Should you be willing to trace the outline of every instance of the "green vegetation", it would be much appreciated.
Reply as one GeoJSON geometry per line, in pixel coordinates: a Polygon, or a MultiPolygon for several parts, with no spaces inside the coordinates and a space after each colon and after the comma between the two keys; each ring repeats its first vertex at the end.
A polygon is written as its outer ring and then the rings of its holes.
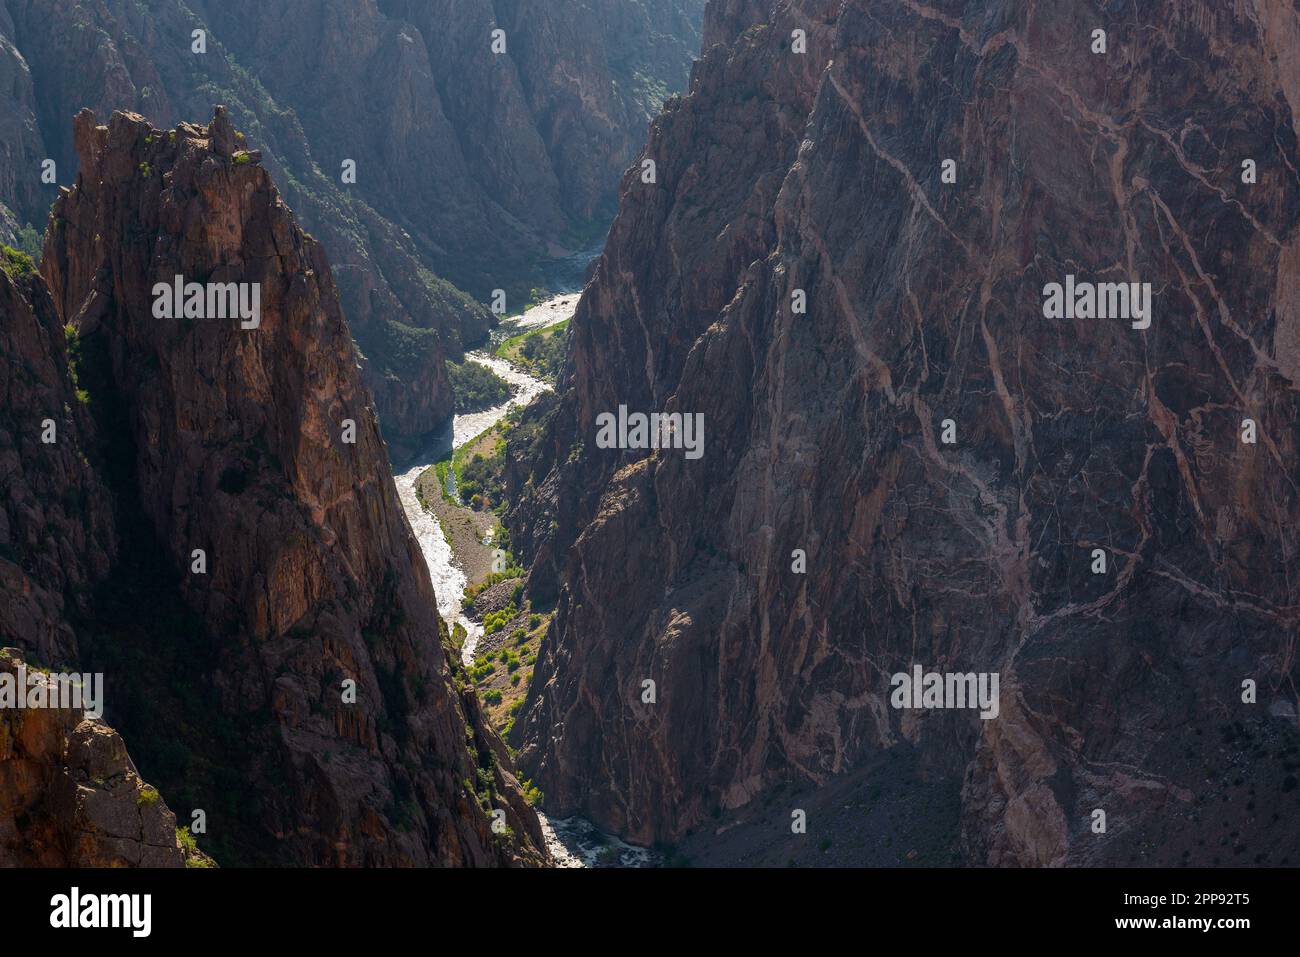
{"type": "Polygon", "coordinates": [[[238,166],[250,164],[253,158],[251,153],[245,150],[239,150],[232,154],[232,161],[234,165],[238,166]]]}
{"type": "MultiPolygon", "coordinates": [[[[521,597],[518,603],[512,602],[485,617],[485,631],[483,644],[493,646],[479,652],[474,665],[470,670],[488,718],[503,737],[508,735],[525,701],[533,676],[533,668],[544,632],[544,627],[530,632],[521,627],[514,627],[505,641],[499,636],[511,622],[525,616],[538,619],[540,625],[546,624],[551,616],[531,613],[531,609],[521,597]]],[[[541,801],[541,793],[524,781],[524,789],[536,792],[530,800],[534,802],[541,801]]]]}
{"type": "Polygon", "coordinates": [[[188,828],[177,826],[175,831],[178,842],[181,846],[186,868],[212,868],[216,866],[213,860],[201,851],[194,836],[188,828]]]}
{"type": "Polygon", "coordinates": [[[462,499],[473,508],[491,507],[495,503],[504,502],[504,491],[503,472],[505,443],[503,437],[489,457],[476,452],[457,469],[457,487],[462,499]]]}
{"type": "Polygon", "coordinates": [[[157,789],[149,785],[145,785],[141,789],[137,799],[138,806],[143,807],[147,807],[152,806],[158,802],[160,795],[157,789]]]}
{"type": "Polygon", "coordinates": [[[485,635],[491,635],[501,631],[510,620],[518,614],[518,609],[513,601],[505,607],[486,616],[484,620],[484,629],[485,635]]]}
{"type": "Polygon", "coordinates": [[[83,404],[88,404],[90,400],[89,392],[80,386],[80,372],[84,359],[82,345],[79,334],[73,325],[69,324],[64,327],[68,361],[69,375],[75,390],[78,401],[83,404]]]}
{"type": "Polygon", "coordinates": [[[26,224],[16,232],[17,249],[35,262],[39,262],[42,252],[43,236],[30,224],[26,224]]]}
{"type": "Polygon", "coordinates": [[[530,779],[522,779],[520,783],[524,798],[530,806],[539,806],[544,798],[543,792],[532,783],[530,779]]]}
{"type": "Polygon", "coordinates": [[[3,244],[0,248],[0,267],[10,278],[17,278],[29,276],[35,273],[36,269],[32,257],[18,250],[3,244]]]}
{"type": "Polygon", "coordinates": [[[507,551],[507,567],[499,572],[493,572],[480,582],[467,588],[465,595],[462,601],[462,607],[468,609],[474,602],[478,595],[491,586],[509,579],[522,578],[527,574],[527,570],[515,564],[512,558],[507,551]]]}
{"type": "Polygon", "coordinates": [[[453,461],[449,458],[436,462],[434,466],[435,475],[440,493],[444,500],[453,504],[459,504],[459,502],[448,493],[448,473],[453,461]]]}
{"type": "Polygon", "coordinates": [[[437,330],[410,326],[390,318],[382,322],[358,324],[354,330],[360,350],[385,377],[407,381],[415,379],[438,349],[440,341],[437,330]]]}
{"type": "Polygon", "coordinates": [[[511,385],[486,366],[470,361],[460,364],[448,362],[447,369],[455,398],[455,412],[462,413],[481,411],[499,405],[509,399],[512,393],[511,385]]]}
{"type": "MultiPolygon", "coordinates": [[[[457,450],[453,457],[451,467],[455,475],[460,501],[475,509],[490,509],[500,514],[506,504],[505,468],[507,439],[520,427],[524,408],[515,404],[497,424],[457,450]]],[[[508,550],[509,544],[503,529],[498,529],[497,544],[508,550]]]]}
{"type": "Polygon", "coordinates": [[[524,333],[505,340],[496,350],[496,355],[525,370],[536,377],[552,382],[556,380],[562,366],[567,346],[568,319],[554,325],[524,333]]]}

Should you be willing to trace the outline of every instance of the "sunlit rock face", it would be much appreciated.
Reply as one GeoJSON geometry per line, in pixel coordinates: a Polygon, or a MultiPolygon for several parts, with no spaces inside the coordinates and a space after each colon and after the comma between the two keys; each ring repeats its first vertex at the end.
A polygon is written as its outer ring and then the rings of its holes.
{"type": "Polygon", "coordinates": [[[1175,1],[1151,24],[1078,3],[783,0],[773,3],[713,2],[691,90],[654,122],[644,153],[658,167],[652,184],[635,168],[623,180],[620,216],[574,320],[568,368],[543,438],[512,453],[514,543],[533,560],[530,589],[559,603],[516,736],[554,814],[579,811],[636,840],[672,839],[790,786],[823,786],[896,747],[919,753],[920,781],[961,780],[957,859],[979,865],[1293,863],[1300,859],[1296,783],[1297,433],[1300,183],[1295,172],[1300,14],[1283,4],[1175,1]],[[598,448],[596,418],[619,407],[704,414],[704,456],[598,448]],[[930,671],[1000,675],[998,716],[987,720],[971,709],[895,707],[890,679],[918,664],[930,671]],[[1067,319],[1046,308],[1045,288],[1070,276],[1089,283],[1151,283],[1150,319],[1080,306],[1067,319]]]}

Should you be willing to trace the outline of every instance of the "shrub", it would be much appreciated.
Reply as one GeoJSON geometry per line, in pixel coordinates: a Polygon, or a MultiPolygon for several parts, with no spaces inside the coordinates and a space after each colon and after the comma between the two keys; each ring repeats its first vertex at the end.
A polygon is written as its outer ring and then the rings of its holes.
{"type": "Polygon", "coordinates": [[[542,801],[544,796],[542,791],[533,784],[530,779],[524,779],[520,783],[524,798],[530,806],[537,806],[542,801]]]}
{"type": "Polygon", "coordinates": [[[470,360],[462,364],[447,363],[447,370],[455,398],[455,412],[462,413],[480,411],[499,405],[509,399],[512,393],[511,386],[488,367],[470,360]]]}
{"type": "Polygon", "coordinates": [[[16,232],[17,249],[28,256],[34,263],[41,258],[43,237],[31,224],[26,224],[16,232]]]}
{"type": "Polygon", "coordinates": [[[32,258],[17,249],[5,245],[0,247],[0,267],[12,278],[29,276],[36,271],[32,258]]]}

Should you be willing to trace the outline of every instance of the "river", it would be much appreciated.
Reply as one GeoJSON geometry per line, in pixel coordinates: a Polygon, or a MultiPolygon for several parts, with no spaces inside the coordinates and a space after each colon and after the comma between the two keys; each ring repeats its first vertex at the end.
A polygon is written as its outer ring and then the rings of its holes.
{"type": "MultiPolygon", "coordinates": [[[[461,604],[468,582],[466,573],[456,560],[451,547],[435,516],[421,505],[416,492],[418,480],[433,464],[477,437],[505,416],[512,404],[526,405],[551,386],[486,351],[467,352],[466,359],[486,365],[510,384],[514,390],[508,402],[484,411],[455,416],[424,452],[414,457],[395,477],[399,498],[425,558],[436,595],[439,613],[448,624],[459,623],[466,631],[461,661],[470,668],[484,627],[464,614],[461,604]]],[[[601,866],[640,867],[652,863],[655,859],[649,850],[627,844],[580,818],[553,819],[538,811],[548,849],[558,867],[569,868],[601,866]]],[[[572,317],[580,294],[572,291],[542,302],[511,322],[517,331],[544,328],[572,317]]]]}
{"type": "MultiPolygon", "coordinates": [[[[484,351],[467,352],[466,359],[489,367],[512,386],[512,396],[507,402],[484,411],[454,416],[448,428],[444,429],[425,452],[416,456],[396,478],[399,498],[426,560],[437,600],[439,613],[448,624],[460,623],[466,632],[461,659],[467,667],[472,666],[476,648],[483,631],[483,627],[464,614],[461,605],[468,583],[465,571],[455,559],[451,546],[435,516],[421,505],[417,493],[418,480],[434,463],[469,442],[503,418],[513,404],[526,405],[551,386],[526,374],[507,362],[484,351]]],[[[576,305],[577,295],[568,296],[576,305]]]]}

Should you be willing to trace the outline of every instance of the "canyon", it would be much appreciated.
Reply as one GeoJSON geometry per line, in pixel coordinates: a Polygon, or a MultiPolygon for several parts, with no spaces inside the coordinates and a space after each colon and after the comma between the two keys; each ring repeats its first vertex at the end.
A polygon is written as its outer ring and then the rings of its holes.
{"type": "Polygon", "coordinates": [[[24,242],[26,222],[46,224],[39,263],[7,248],[0,264],[0,675],[105,674],[99,707],[0,711],[0,865],[219,866],[1288,866],[1300,862],[1300,678],[1296,459],[1300,442],[1299,10],[1262,0],[1169,0],[1158,17],[1130,5],[1016,0],[309,0],[141,5],[120,0],[0,0],[0,240],[24,242]],[[478,363],[505,382],[509,399],[466,412],[455,406],[445,363],[478,363]],[[256,322],[186,315],[184,287],[257,290],[256,322]],[[47,154],[73,185],[37,181],[47,154]],[[193,28],[207,31],[205,60],[187,53],[193,28]],[[210,824],[196,845],[185,824],[200,810],[210,824]],[[484,309],[499,291],[523,317],[484,309]]]}

